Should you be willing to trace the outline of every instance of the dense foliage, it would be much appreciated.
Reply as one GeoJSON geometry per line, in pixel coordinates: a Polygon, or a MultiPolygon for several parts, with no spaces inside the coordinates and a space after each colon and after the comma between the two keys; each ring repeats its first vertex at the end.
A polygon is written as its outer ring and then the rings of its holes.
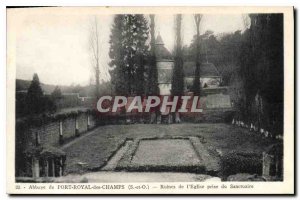
{"type": "Polygon", "coordinates": [[[47,112],[54,112],[56,109],[55,105],[51,98],[47,97],[49,96],[44,95],[43,91],[40,85],[39,79],[37,74],[34,74],[33,79],[26,93],[17,93],[16,96],[16,113],[17,117],[20,116],[32,115],[39,114],[47,112]]]}
{"type": "Polygon", "coordinates": [[[261,175],[262,169],[262,158],[261,154],[253,153],[233,152],[231,152],[221,157],[221,174],[224,179],[230,175],[231,175],[239,173],[243,173],[256,174],[261,175]]]}
{"type": "Polygon", "coordinates": [[[114,69],[110,71],[112,84],[114,85],[114,89],[116,94],[121,95],[141,95],[145,93],[145,66],[146,60],[148,53],[148,47],[146,43],[148,36],[149,30],[147,21],[143,15],[136,14],[138,15],[116,15],[114,19],[113,26],[111,31],[110,42],[110,48],[109,55],[111,59],[110,66],[114,69]]]}
{"type": "MultiPolygon", "coordinates": [[[[199,36],[199,53],[198,58],[200,63],[209,63],[213,63],[217,68],[221,75],[223,80],[222,85],[229,85],[230,80],[236,71],[238,67],[239,56],[242,35],[241,31],[237,31],[233,33],[225,33],[216,35],[211,31],[209,30],[199,36]]],[[[195,35],[190,46],[184,46],[184,61],[191,61],[195,60],[197,49],[197,35],[195,35]]],[[[202,65],[200,64],[200,69],[202,65]]]]}
{"type": "MultiPolygon", "coordinates": [[[[222,86],[229,86],[230,90],[231,99],[239,112],[238,118],[248,123],[254,123],[258,128],[262,128],[277,134],[282,134],[283,118],[283,23],[283,15],[279,14],[251,14],[249,17],[251,24],[243,32],[239,31],[232,33],[225,33],[216,35],[211,31],[207,31],[199,37],[201,62],[207,62],[212,63],[216,66],[222,77],[222,86]]],[[[195,35],[190,46],[184,46],[184,61],[193,61],[196,55],[197,49],[197,36],[195,35]]]]}
{"type": "Polygon", "coordinates": [[[61,90],[57,85],[51,94],[51,96],[53,99],[57,99],[62,98],[62,94],[61,90]]]}
{"type": "Polygon", "coordinates": [[[283,130],[283,76],[283,15],[279,14],[255,14],[250,15],[251,21],[251,25],[249,29],[244,32],[239,60],[239,72],[238,74],[242,83],[242,90],[238,102],[238,106],[240,113],[239,117],[246,121],[253,122],[255,123],[257,127],[269,130],[276,134],[282,134],[283,130]]]}

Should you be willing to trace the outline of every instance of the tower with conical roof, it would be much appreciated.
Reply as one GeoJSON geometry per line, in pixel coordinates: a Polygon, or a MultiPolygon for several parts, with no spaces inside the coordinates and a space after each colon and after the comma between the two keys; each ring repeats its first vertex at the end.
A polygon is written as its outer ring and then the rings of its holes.
{"type": "Polygon", "coordinates": [[[170,95],[171,93],[172,75],[174,63],[173,58],[171,54],[168,49],[164,46],[164,42],[159,32],[155,42],[155,49],[156,59],[158,74],[158,86],[160,91],[160,95],[170,95]]]}
{"type": "Polygon", "coordinates": [[[159,32],[155,42],[156,48],[155,47],[156,51],[156,59],[161,61],[162,60],[173,60],[172,56],[168,49],[164,46],[164,43],[162,38],[160,34],[159,32]]]}

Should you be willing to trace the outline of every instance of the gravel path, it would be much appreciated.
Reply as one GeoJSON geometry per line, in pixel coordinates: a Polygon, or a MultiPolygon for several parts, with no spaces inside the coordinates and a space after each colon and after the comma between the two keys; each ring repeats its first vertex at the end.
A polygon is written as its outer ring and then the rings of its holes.
{"type": "Polygon", "coordinates": [[[133,141],[131,140],[127,141],[126,141],[125,145],[120,148],[117,152],[107,163],[101,170],[108,171],[112,171],[117,167],[118,163],[128,149],[129,149],[130,145],[132,145],[133,141]]]}

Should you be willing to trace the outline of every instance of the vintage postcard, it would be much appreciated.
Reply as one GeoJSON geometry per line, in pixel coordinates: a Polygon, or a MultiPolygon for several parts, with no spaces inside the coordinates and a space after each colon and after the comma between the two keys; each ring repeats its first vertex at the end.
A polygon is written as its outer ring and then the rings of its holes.
{"type": "Polygon", "coordinates": [[[11,7],[7,9],[7,193],[12,194],[294,194],[294,7],[46,7],[17,8],[11,7]]]}

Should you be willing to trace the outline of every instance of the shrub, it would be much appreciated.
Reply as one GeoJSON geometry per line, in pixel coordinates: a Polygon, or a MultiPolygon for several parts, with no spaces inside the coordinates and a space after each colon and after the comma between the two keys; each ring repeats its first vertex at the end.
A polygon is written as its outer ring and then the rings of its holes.
{"type": "Polygon", "coordinates": [[[223,178],[226,178],[227,176],[239,173],[259,174],[260,175],[262,171],[262,155],[255,153],[235,152],[231,152],[221,157],[221,173],[223,178]]]}

